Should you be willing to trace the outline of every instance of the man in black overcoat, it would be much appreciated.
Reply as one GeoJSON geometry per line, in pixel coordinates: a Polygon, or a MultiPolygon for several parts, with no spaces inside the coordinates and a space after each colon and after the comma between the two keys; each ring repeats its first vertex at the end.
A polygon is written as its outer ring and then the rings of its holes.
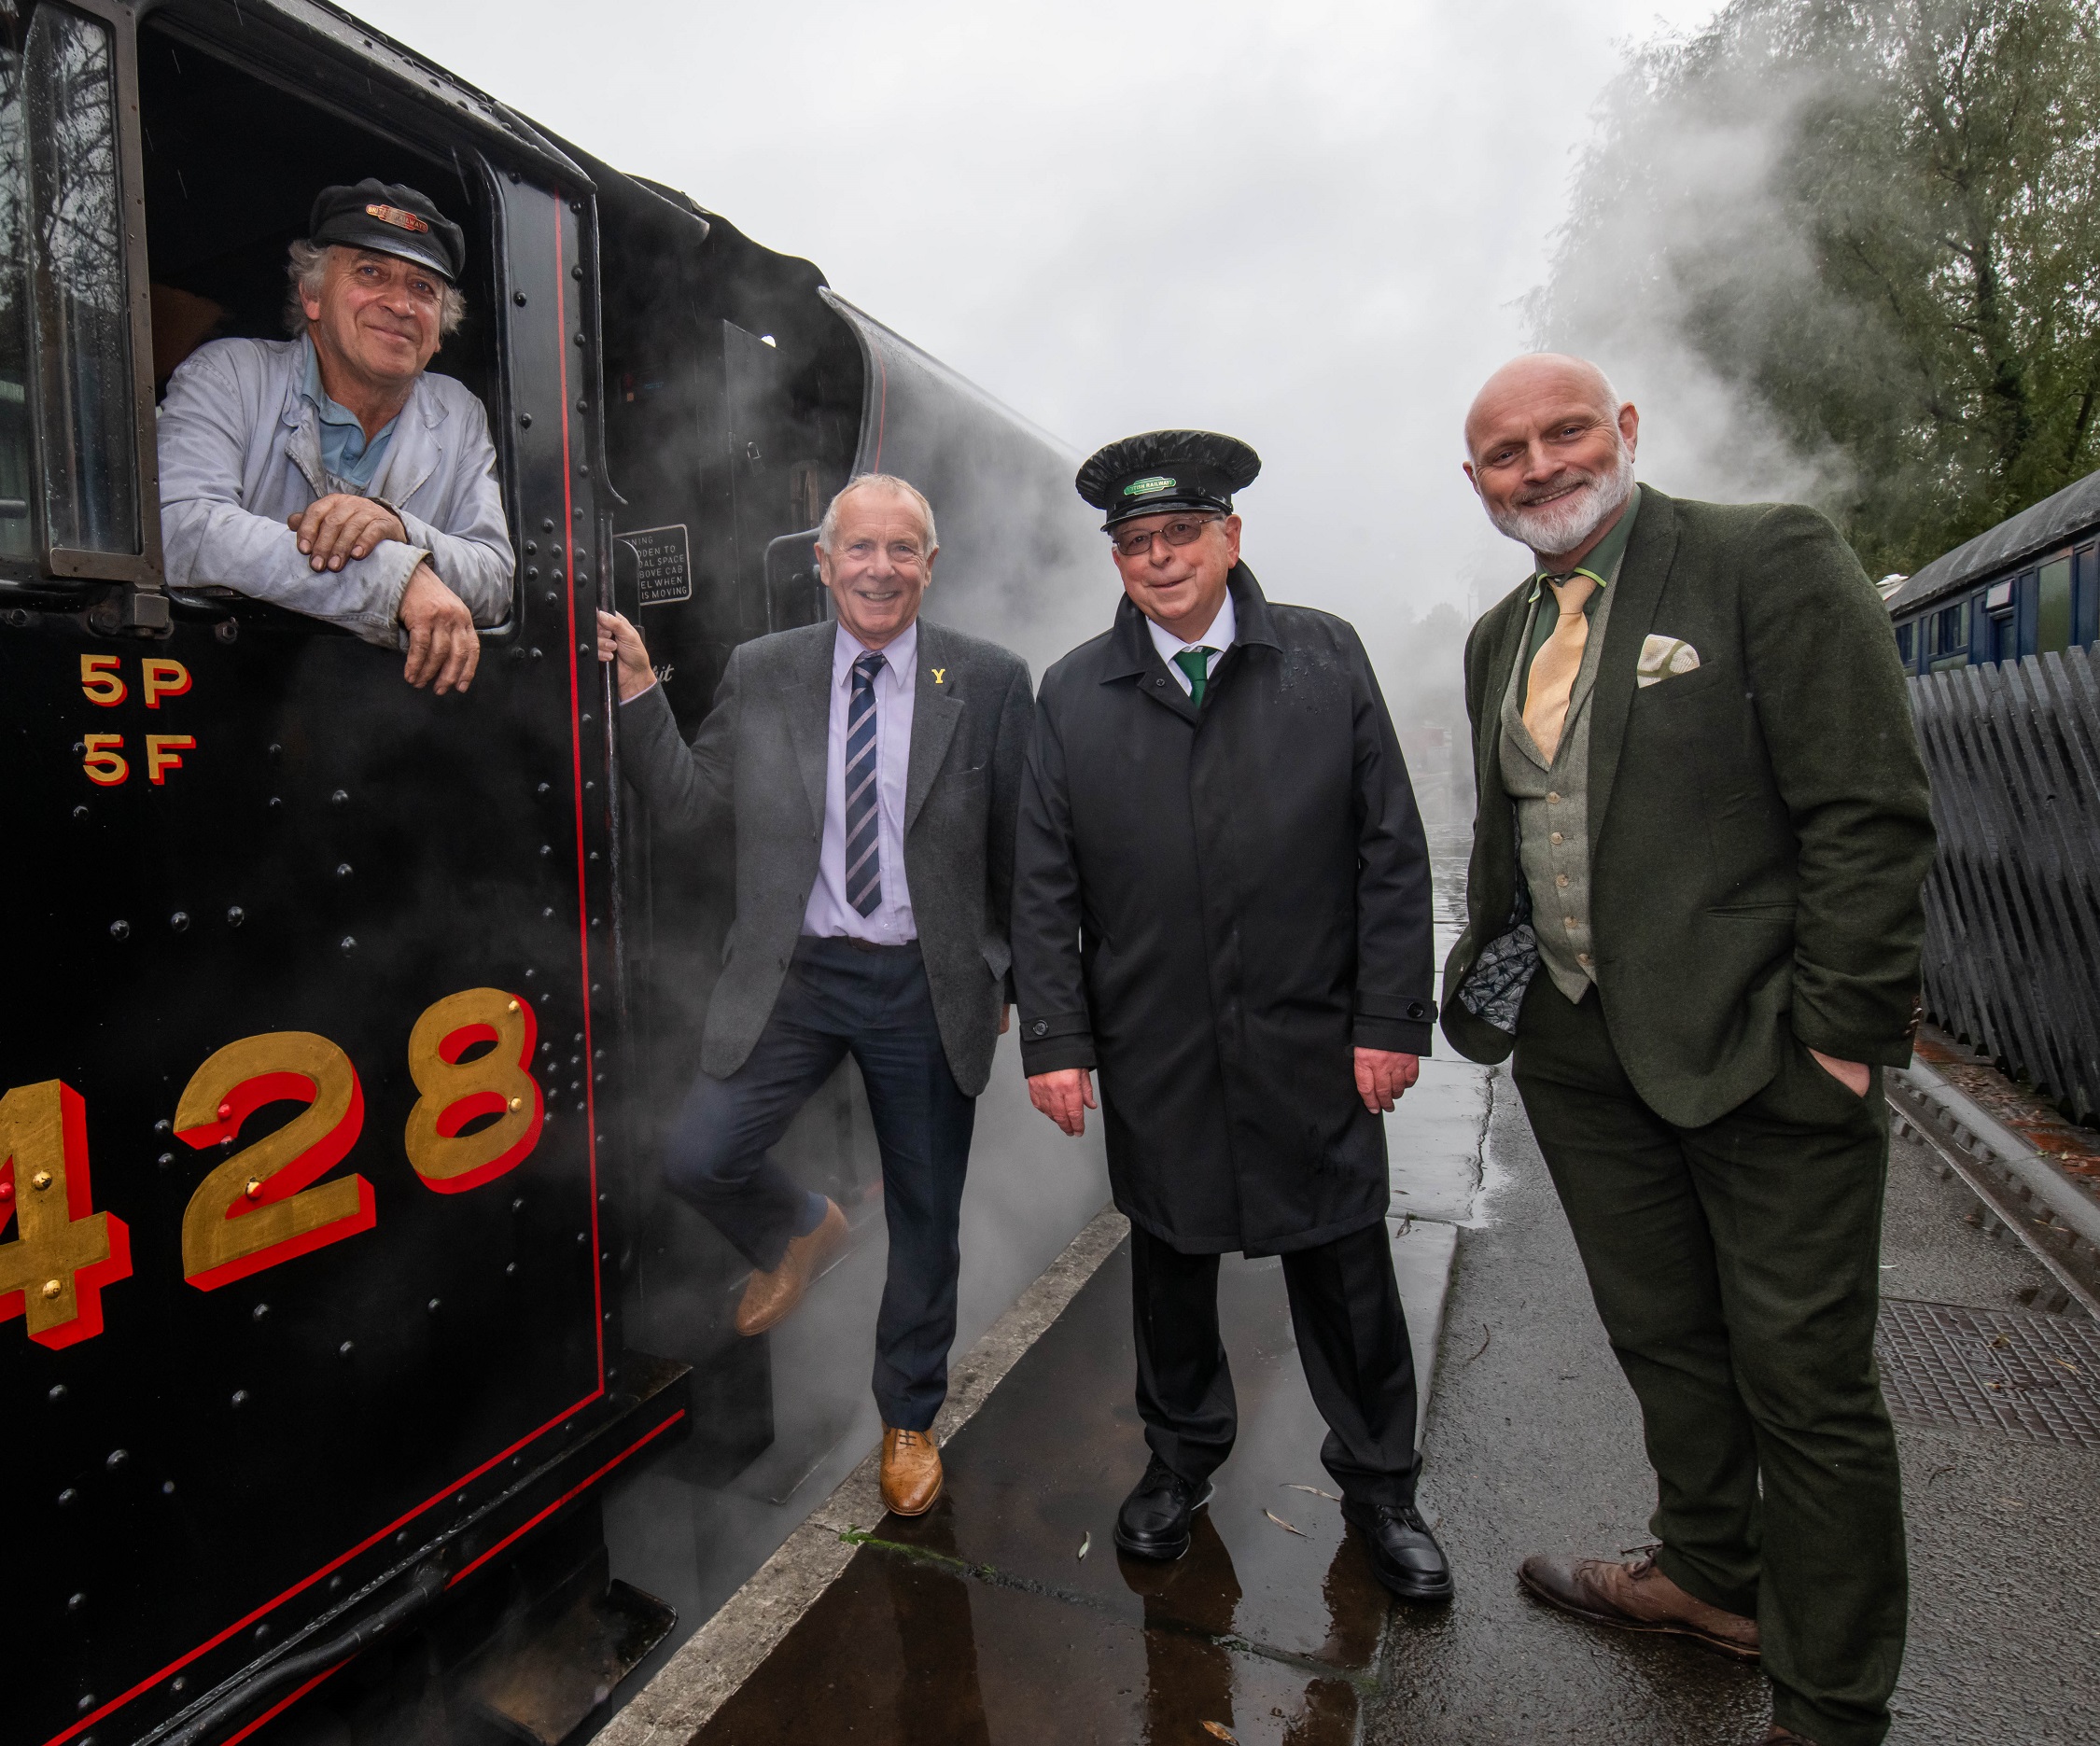
{"type": "Polygon", "coordinates": [[[1309,608],[1271,605],[1239,557],[1240,521],[1231,504],[1261,465],[1248,445],[1210,432],[1160,431],[1110,444],[1079,470],[1080,496],[1102,510],[1127,594],[1111,629],[1066,655],[1044,676],[1023,786],[1013,903],[1014,962],[1031,1100],[1068,1134],[1083,1133],[1097,1067],[1114,1200],[1131,1221],[1138,1402],[1153,1460],[1117,1518],[1116,1543],[1138,1557],[1178,1558],[1236,1434],[1236,1404],[1215,1309],[1219,1254],[1281,1255],[1306,1378],[1330,1430],[1322,1455],[1386,1585],[1409,1599],[1448,1599],[1449,1567],[1415,1507],[1417,1385],[1384,1221],[1390,1196],[1382,1115],[1416,1079],[1434,1020],[1431,887],[1424,838],[1400,749],[1363,646],[1348,622],[1309,608]]]}

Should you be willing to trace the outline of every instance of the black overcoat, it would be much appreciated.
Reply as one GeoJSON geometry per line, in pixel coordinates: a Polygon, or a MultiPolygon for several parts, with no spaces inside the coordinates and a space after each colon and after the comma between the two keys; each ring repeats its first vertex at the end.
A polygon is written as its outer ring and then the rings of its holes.
{"type": "Polygon", "coordinates": [[[1280,1252],[1324,1242],[1378,1221],[1390,1201],[1383,1128],[1354,1090],[1353,1045],[1428,1055],[1434,1020],[1431,883],[1424,838],[1400,748],[1366,655],[1351,625],[1319,610],[1268,604],[1243,564],[1229,579],[1239,632],[1212,675],[1200,711],[1169,674],[1135,607],[1126,599],[1111,630],[1066,655],[1043,677],[1023,784],[1013,902],[1013,946],[1026,1071],[1098,1067],[1115,1205],[1135,1222],[1183,1252],[1280,1252]]]}

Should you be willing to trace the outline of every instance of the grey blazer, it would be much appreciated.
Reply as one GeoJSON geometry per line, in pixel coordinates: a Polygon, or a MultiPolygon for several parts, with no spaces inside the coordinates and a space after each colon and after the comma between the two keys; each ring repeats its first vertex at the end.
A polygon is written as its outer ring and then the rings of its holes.
{"type": "MultiPolygon", "coordinates": [[[[659,685],[621,709],[622,764],[655,819],[688,829],[734,825],[735,913],[704,1027],[701,1067],[726,1079],[748,1059],[777,999],[819,865],[834,625],[830,621],[758,638],[733,650],[713,707],[688,748],[659,685]]],[[[1018,792],[1033,713],[1031,679],[1024,661],[1000,646],[920,620],[904,824],[906,880],[948,1066],[965,1095],[977,1096],[988,1081],[1010,967],[1008,921],[1018,792]]]]}

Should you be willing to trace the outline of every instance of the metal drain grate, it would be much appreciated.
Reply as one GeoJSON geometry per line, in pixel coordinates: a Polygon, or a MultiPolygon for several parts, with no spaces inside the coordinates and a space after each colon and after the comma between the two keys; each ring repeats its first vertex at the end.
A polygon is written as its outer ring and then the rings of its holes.
{"type": "Polygon", "coordinates": [[[1932,1427],[1996,1430],[2023,1439],[2100,1450],[2100,1328],[2086,1319],[1975,1309],[1908,1300],[1883,1300],[1877,1342],[1884,1395],[1894,1418],[1932,1427]]]}

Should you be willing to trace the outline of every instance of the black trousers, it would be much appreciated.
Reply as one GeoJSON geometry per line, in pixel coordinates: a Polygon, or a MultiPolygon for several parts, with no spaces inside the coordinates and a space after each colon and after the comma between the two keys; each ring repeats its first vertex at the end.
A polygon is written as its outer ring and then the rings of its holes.
{"type": "MultiPolygon", "coordinates": [[[[1299,1358],[1314,1402],[1329,1428],[1321,1459],[1347,1500],[1366,1504],[1412,1502],[1420,1460],[1415,1448],[1417,1387],[1410,1344],[1393,1267],[1389,1239],[1382,1220],[1353,1234],[1281,1256],[1299,1358]]],[[[1131,1235],[1138,1404],[1152,1452],[1178,1475],[1199,1486],[1228,1457],[1238,1431],[1236,1400],[1217,1316],[1218,1254],[1184,1254],[1134,1224],[1131,1235]]]]}
{"type": "Polygon", "coordinates": [[[1826,1746],[1875,1746],[1890,1728],[1889,1698],[1903,1655],[1907,1611],[1906,1546],[1897,1444],[1879,1385],[1874,1348],[1889,1117],[1878,1085],[1857,1097],[1791,1041],[1775,1080],[1743,1104],[1701,1129],[1674,1128],[1643,1102],[1624,1070],[1595,993],[1572,1005],[1543,973],[1533,979],[1519,1017],[1513,1073],[1580,1252],[1605,1333],[1639,1402],[1659,1497],[1651,1522],[1662,1571],[1698,1599],[1758,1620],[1777,1722],[1826,1746]]]}

